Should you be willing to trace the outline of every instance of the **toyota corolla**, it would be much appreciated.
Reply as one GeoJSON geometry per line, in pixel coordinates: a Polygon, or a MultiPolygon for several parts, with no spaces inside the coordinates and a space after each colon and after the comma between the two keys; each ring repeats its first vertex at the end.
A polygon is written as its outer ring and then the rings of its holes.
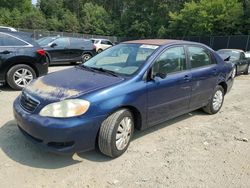
{"type": "Polygon", "coordinates": [[[229,92],[233,84],[232,73],[232,64],[225,63],[213,50],[203,44],[173,40],[136,40],[122,43],[106,50],[79,66],[52,73],[37,79],[24,89],[14,102],[14,115],[18,126],[23,134],[33,142],[49,151],[59,153],[72,153],[85,151],[93,149],[97,146],[103,154],[113,157],[118,157],[126,151],[132,138],[134,129],[142,130],[158,124],[191,111],[201,108],[209,114],[215,114],[221,109],[225,94],[229,92]]]}

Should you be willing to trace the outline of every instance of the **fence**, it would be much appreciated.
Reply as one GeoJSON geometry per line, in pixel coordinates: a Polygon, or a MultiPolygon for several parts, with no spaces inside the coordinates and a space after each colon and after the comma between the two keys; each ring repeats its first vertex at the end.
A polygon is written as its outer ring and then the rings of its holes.
{"type": "Polygon", "coordinates": [[[87,34],[73,33],[63,32],[49,31],[39,30],[21,29],[17,29],[19,32],[30,33],[31,35],[34,39],[38,39],[43,37],[54,36],[60,36],[73,37],[89,39],[90,38],[97,38],[108,39],[113,42],[120,42],[118,37],[112,36],[93,35],[87,34]]]}
{"type": "MultiPolygon", "coordinates": [[[[203,37],[205,36],[200,37],[200,36],[181,37],[177,37],[177,39],[180,39],[190,41],[199,42],[205,44],[209,46],[215,50],[227,48],[237,49],[241,49],[245,51],[250,51],[250,35],[235,35],[233,36],[211,36],[203,37]]],[[[30,33],[34,39],[37,39],[48,36],[63,36],[72,37],[87,38],[85,39],[92,38],[101,38],[108,39],[113,42],[116,43],[122,42],[122,41],[138,39],[137,37],[126,37],[106,36],[96,35],[84,34],[76,33],[60,32],[48,31],[38,30],[18,29],[19,31],[23,32],[30,33]]]]}
{"type": "Polygon", "coordinates": [[[184,40],[198,42],[205,44],[209,46],[215,50],[228,48],[233,49],[241,49],[245,51],[250,51],[250,35],[236,35],[232,36],[217,36],[199,37],[187,37],[181,38],[184,40]]]}

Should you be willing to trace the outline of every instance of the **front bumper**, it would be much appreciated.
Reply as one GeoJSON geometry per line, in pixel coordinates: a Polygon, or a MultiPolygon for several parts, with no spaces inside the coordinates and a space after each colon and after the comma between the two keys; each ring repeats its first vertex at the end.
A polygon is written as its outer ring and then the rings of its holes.
{"type": "Polygon", "coordinates": [[[54,153],[65,154],[71,154],[84,151],[90,150],[95,148],[95,145],[98,131],[101,123],[106,117],[102,116],[87,119],[82,117],[67,118],[63,119],[57,118],[42,117],[37,114],[31,114],[27,112],[21,107],[19,103],[18,97],[14,102],[13,110],[16,121],[22,133],[31,141],[40,147],[46,150],[54,153]]]}

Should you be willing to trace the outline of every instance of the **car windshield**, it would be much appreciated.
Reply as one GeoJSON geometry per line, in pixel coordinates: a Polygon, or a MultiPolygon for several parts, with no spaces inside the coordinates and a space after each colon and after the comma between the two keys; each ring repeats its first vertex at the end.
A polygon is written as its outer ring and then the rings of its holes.
{"type": "Polygon", "coordinates": [[[220,56],[225,59],[226,58],[230,56],[230,61],[235,60],[239,60],[240,58],[240,52],[231,50],[221,50],[217,51],[220,56]]]}
{"type": "Polygon", "coordinates": [[[148,57],[159,47],[155,45],[133,44],[120,44],[118,45],[113,47],[106,50],[92,58],[83,64],[81,66],[89,68],[98,69],[103,71],[104,70],[114,73],[118,75],[129,76],[133,75],[145,62],[148,58],[148,57]]]}
{"type": "Polygon", "coordinates": [[[44,37],[46,38],[42,38],[38,40],[37,39],[37,43],[41,46],[45,46],[52,42],[52,41],[56,39],[55,37],[44,37]]]}

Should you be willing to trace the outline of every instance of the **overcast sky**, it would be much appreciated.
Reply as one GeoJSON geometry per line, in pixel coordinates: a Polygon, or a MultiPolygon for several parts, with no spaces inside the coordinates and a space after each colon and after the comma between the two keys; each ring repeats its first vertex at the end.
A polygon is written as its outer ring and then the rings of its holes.
{"type": "Polygon", "coordinates": [[[37,0],[32,0],[32,4],[36,4],[37,2],[37,0]]]}

